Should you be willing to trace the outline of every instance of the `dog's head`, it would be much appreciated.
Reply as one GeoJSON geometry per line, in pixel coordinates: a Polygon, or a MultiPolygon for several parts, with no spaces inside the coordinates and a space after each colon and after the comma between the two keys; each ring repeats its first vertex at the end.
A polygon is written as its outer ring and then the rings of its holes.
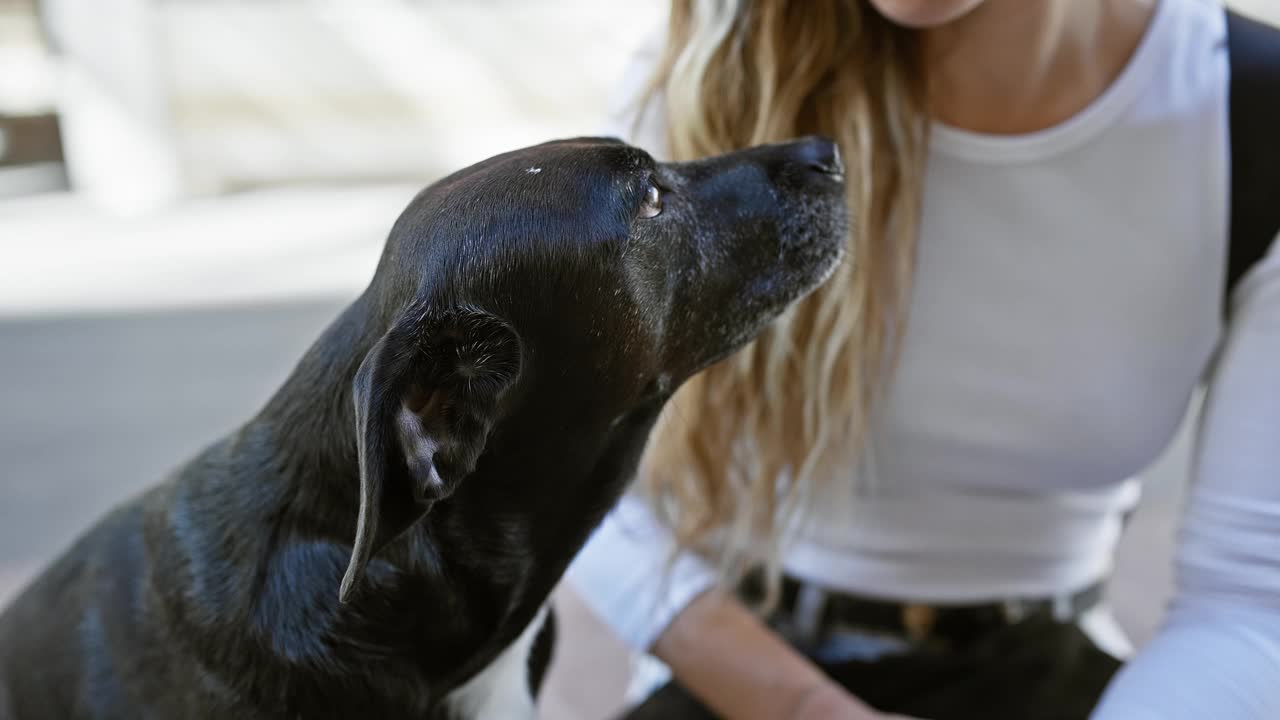
{"type": "Polygon", "coordinates": [[[846,230],[842,168],[834,143],[811,137],[687,163],[662,164],[640,149],[606,138],[553,142],[496,156],[443,179],[421,193],[396,222],[371,287],[362,300],[385,333],[363,360],[354,382],[362,500],[356,542],[340,596],[347,600],[374,549],[446,496],[474,469],[493,426],[535,397],[561,417],[574,417],[574,443],[588,442],[637,408],[657,409],[689,376],[744,345],[790,304],[824,281],[841,257],[846,230]]]}

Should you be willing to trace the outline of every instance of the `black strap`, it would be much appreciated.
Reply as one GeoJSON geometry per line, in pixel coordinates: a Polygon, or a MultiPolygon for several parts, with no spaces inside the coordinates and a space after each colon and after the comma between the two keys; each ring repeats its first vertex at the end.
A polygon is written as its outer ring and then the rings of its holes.
{"type": "Polygon", "coordinates": [[[1227,39],[1230,68],[1230,105],[1231,191],[1230,238],[1226,291],[1229,296],[1245,273],[1266,254],[1271,243],[1280,231],[1280,29],[1229,11],[1227,15],[1227,39]]]}

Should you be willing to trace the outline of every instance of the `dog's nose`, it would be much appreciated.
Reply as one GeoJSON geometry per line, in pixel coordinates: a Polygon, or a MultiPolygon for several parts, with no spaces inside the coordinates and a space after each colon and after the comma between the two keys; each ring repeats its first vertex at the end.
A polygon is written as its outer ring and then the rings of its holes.
{"type": "Polygon", "coordinates": [[[844,169],[838,145],[828,138],[816,136],[810,136],[797,141],[793,153],[797,161],[805,163],[807,167],[817,172],[837,178],[843,177],[844,169]]]}

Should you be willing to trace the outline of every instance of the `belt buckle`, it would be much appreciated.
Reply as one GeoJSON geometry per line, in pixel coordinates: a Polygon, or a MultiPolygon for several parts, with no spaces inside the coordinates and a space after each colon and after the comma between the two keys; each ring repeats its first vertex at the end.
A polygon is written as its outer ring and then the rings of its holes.
{"type": "Polygon", "coordinates": [[[911,641],[919,643],[928,638],[932,632],[939,616],[935,607],[929,605],[912,603],[903,605],[900,614],[901,622],[907,636],[911,641]]]}
{"type": "Polygon", "coordinates": [[[804,642],[814,642],[818,639],[827,602],[827,592],[820,587],[807,583],[802,583],[798,589],[794,607],[791,616],[791,622],[794,630],[804,642]]]}
{"type": "Polygon", "coordinates": [[[1001,604],[1002,615],[1006,624],[1013,625],[1019,623],[1025,619],[1030,615],[1028,604],[1025,600],[1018,598],[1004,600],[1001,604]]]}
{"type": "Polygon", "coordinates": [[[1056,622],[1063,623],[1070,622],[1076,614],[1075,599],[1072,595],[1057,595],[1052,598],[1050,606],[1051,615],[1056,622]]]}

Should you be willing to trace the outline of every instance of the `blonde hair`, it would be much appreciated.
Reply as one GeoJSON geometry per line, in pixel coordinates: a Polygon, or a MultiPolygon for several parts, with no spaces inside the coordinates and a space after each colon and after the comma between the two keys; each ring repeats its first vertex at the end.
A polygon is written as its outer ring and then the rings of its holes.
{"type": "Polygon", "coordinates": [[[915,35],[884,20],[865,0],[674,0],[666,48],[650,88],[649,100],[661,99],[668,154],[679,161],[816,132],[838,140],[847,165],[848,201],[854,222],[847,260],[833,278],[748,347],[686,383],[661,418],[643,463],[642,484],[682,548],[716,557],[726,582],[762,565],[775,588],[785,518],[801,505],[815,481],[853,483],[852,471],[834,476],[832,468],[850,462],[862,445],[881,384],[895,354],[913,269],[927,129],[924,80],[915,35]]]}

